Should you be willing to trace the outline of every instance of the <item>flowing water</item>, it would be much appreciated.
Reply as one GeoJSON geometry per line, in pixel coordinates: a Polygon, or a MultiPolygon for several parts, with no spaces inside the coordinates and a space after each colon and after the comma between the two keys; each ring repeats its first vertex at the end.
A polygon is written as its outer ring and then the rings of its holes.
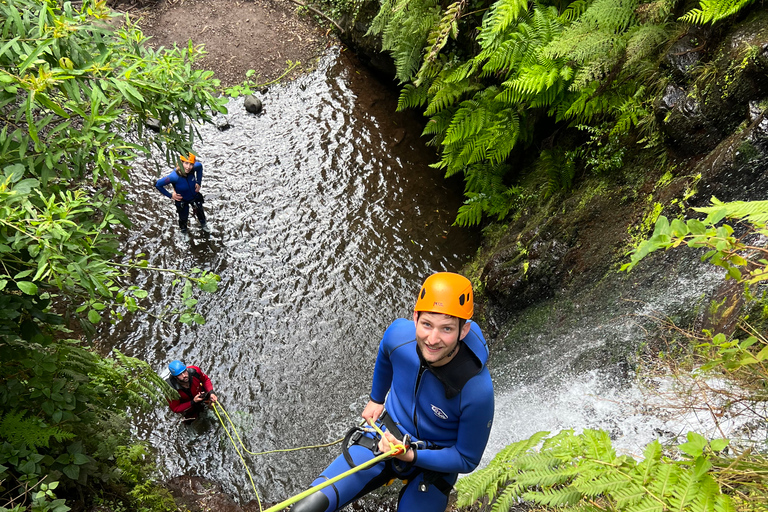
{"type": "MultiPolygon", "coordinates": [[[[409,316],[420,281],[433,271],[458,270],[477,250],[479,239],[451,225],[461,201],[461,182],[447,182],[429,165],[435,158],[424,146],[419,119],[395,113],[396,96],[335,49],[322,60],[316,71],[290,84],[273,88],[262,97],[264,112],[256,116],[243,112],[241,99],[230,102],[229,131],[203,126],[195,149],[204,166],[203,192],[213,233],[206,236],[192,218],[190,236],[179,235],[173,203],[155,190],[151,183],[169,170],[153,159],[135,166],[132,219],[135,225],[123,245],[127,258],[146,252],[151,266],[210,270],[222,276],[217,294],[196,294],[206,325],[182,326],[167,312],[179,302],[180,290],[171,274],[139,273],[137,282],[150,292],[150,309],[100,334],[100,343],[148,361],[160,374],[173,358],[199,366],[208,374],[248,449],[255,452],[325,443],[338,439],[356,422],[365,403],[380,335],[394,317],[409,316]]],[[[538,304],[506,325],[491,346],[491,370],[497,394],[496,420],[484,463],[506,444],[542,430],[603,428],[611,432],[619,450],[637,456],[652,438],[673,439],[707,421],[705,416],[663,413],[654,403],[654,394],[637,386],[625,360],[643,341],[649,328],[646,315],[677,315],[705,301],[721,277],[695,263],[695,258],[657,268],[648,264],[628,276],[609,277],[596,289],[538,304]]],[[[247,473],[214,415],[186,427],[165,407],[137,418],[137,434],[157,449],[163,476],[200,475],[219,483],[242,503],[255,498],[247,473]]],[[[339,451],[337,447],[246,457],[262,502],[277,502],[303,490],[339,451]]],[[[655,391],[671,384],[661,381],[653,383],[655,391]]]]}
{"type": "MultiPolygon", "coordinates": [[[[179,234],[173,202],[157,192],[151,183],[169,170],[159,161],[147,161],[135,167],[132,220],[135,224],[123,246],[127,258],[146,252],[151,267],[211,270],[222,277],[217,294],[196,294],[206,325],[187,326],[157,318],[179,302],[180,290],[170,275],[140,273],[137,283],[149,291],[150,312],[135,315],[99,336],[102,344],[148,361],[160,374],[173,358],[199,366],[207,373],[249,450],[256,452],[335,441],[357,421],[365,403],[380,336],[393,318],[408,316],[423,277],[438,270],[458,270],[478,248],[479,238],[451,225],[462,199],[462,181],[447,184],[440,171],[428,167],[435,155],[425,150],[418,118],[395,112],[397,96],[335,50],[323,59],[315,72],[292,83],[271,89],[262,99],[265,108],[259,116],[244,112],[241,99],[230,101],[229,131],[205,125],[194,148],[205,169],[201,191],[213,234],[202,234],[195,218],[190,218],[190,237],[179,234]]],[[[188,474],[208,477],[245,502],[254,497],[246,472],[215,417],[182,427],[178,416],[164,408],[138,419],[138,435],[157,447],[165,476],[188,474]]],[[[305,488],[337,452],[336,448],[248,457],[261,500],[279,501],[305,488]]]]}

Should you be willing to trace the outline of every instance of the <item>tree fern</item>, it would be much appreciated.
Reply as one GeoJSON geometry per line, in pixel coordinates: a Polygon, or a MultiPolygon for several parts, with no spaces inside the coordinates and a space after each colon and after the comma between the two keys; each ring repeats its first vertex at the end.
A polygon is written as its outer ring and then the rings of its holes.
{"type": "Polygon", "coordinates": [[[523,15],[528,11],[528,0],[498,0],[493,4],[484,20],[483,25],[477,39],[480,44],[485,48],[494,47],[499,41],[503,40],[506,31],[509,27],[514,25],[519,19],[523,15]]]}
{"type": "Polygon", "coordinates": [[[711,22],[713,24],[721,20],[725,19],[738,13],[753,3],[755,0],[701,0],[700,8],[691,10],[680,18],[681,21],[701,25],[711,22]]]}
{"type": "Polygon", "coordinates": [[[557,507],[564,512],[595,510],[620,510],[624,512],[661,512],[671,510],[682,512],[711,512],[719,509],[728,510],[732,505],[728,496],[723,494],[711,471],[712,467],[707,455],[712,453],[711,449],[702,451],[699,455],[679,461],[662,460],[660,444],[654,441],[645,451],[646,461],[638,462],[627,456],[618,457],[612,447],[609,435],[602,431],[587,430],[577,435],[570,431],[564,431],[544,441],[539,450],[533,449],[542,438],[541,433],[535,436],[535,443],[518,442],[501,452],[488,466],[457,482],[458,506],[465,507],[484,496],[489,488],[496,492],[490,497],[492,510],[507,511],[512,503],[523,500],[536,505],[557,507]]]}

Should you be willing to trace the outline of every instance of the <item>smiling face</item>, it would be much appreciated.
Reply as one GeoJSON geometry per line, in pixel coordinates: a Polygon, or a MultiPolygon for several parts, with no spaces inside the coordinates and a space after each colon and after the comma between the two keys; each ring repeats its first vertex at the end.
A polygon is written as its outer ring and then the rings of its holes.
{"type": "Polygon", "coordinates": [[[192,170],[194,166],[194,163],[185,161],[182,161],[183,171],[184,169],[184,174],[189,174],[192,170]]]}
{"type": "Polygon", "coordinates": [[[427,362],[434,366],[442,366],[451,361],[456,354],[459,340],[464,338],[469,331],[470,325],[467,323],[459,330],[459,318],[439,313],[423,312],[414,312],[414,320],[416,327],[416,340],[422,355],[427,362]]]}

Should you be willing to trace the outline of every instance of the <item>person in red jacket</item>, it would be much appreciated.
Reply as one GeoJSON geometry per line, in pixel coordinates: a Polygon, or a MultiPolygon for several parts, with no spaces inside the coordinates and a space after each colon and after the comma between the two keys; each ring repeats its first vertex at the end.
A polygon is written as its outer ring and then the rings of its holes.
{"type": "Polygon", "coordinates": [[[168,381],[171,386],[179,392],[179,399],[169,400],[169,405],[172,411],[184,415],[184,422],[194,421],[204,409],[206,405],[217,401],[217,397],[213,392],[213,386],[208,376],[204,374],[198,366],[186,366],[181,360],[174,360],[169,365],[170,377],[168,381]]]}

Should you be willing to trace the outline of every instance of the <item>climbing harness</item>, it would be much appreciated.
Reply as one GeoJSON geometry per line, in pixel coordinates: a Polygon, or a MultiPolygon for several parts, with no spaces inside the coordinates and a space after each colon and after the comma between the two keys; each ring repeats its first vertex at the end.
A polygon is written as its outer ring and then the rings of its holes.
{"type": "MultiPolygon", "coordinates": [[[[277,504],[265,510],[262,508],[261,501],[249,468],[245,460],[242,452],[254,455],[261,455],[280,452],[287,452],[314,448],[327,447],[341,442],[345,439],[340,439],[329,443],[317,445],[283,449],[278,449],[260,452],[253,452],[246,449],[233,422],[221,403],[218,401],[211,404],[220,422],[231,442],[241,461],[245,467],[257,500],[260,512],[277,512],[326,487],[335,483],[344,478],[374,465],[381,461],[405,452],[407,448],[404,444],[393,444],[390,450],[341,474],[277,504]],[[218,409],[224,413],[239,443],[240,449],[233,438],[218,409]]],[[[376,424],[372,422],[371,427],[379,436],[384,437],[383,433],[376,424]]]]}

